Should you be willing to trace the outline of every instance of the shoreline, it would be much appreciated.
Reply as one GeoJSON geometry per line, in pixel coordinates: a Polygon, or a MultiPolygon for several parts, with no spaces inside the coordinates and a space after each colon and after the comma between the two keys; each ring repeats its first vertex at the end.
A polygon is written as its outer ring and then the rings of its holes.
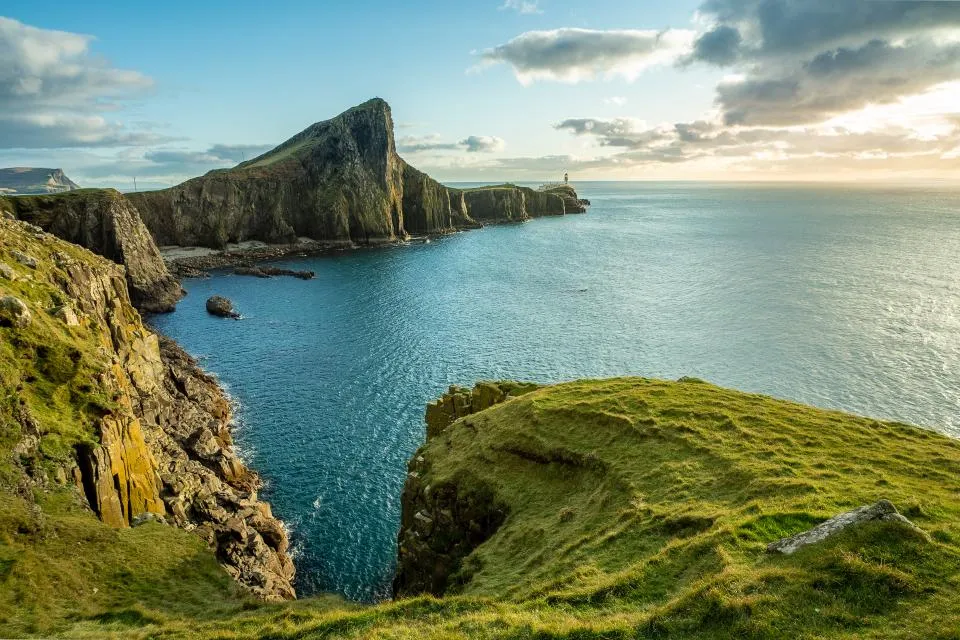
{"type": "Polygon", "coordinates": [[[297,242],[285,244],[268,244],[261,241],[250,241],[228,244],[225,249],[214,249],[209,247],[169,245],[159,247],[160,255],[171,274],[177,279],[210,277],[209,271],[234,267],[252,267],[258,264],[290,257],[311,257],[350,251],[416,244],[425,244],[437,239],[469,231],[481,230],[487,226],[518,225],[530,222],[541,216],[520,220],[498,220],[475,226],[462,227],[442,232],[431,233],[399,239],[372,238],[363,243],[358,243],[351,240],[329,241],[319,241],[304,237],[298,238],[297,242]]]}
{"type": "Polygon", "coordinates": [[[400,240],[372,239],[362,245],[351,241],[317,241],[304,238],[292,244],[268,244],[257,241],[229,245],[226,249],[221,250],[204,247],[165,246],[160,248],[161,257],[172,275],[178,279],[185,278],[208,277],[209,271],[232,267],[251,267],[257,264],[290,257],[308,257],[346,251],[429,242],[433,239],[456,233],[454,232],[413,237],[400,240]]]}

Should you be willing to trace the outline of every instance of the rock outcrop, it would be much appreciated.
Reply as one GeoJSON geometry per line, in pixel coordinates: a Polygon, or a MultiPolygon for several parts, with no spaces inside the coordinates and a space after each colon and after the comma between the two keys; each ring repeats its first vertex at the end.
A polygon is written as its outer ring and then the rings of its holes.
{"type": "MultiPolygon", "coordinates": [[[[469,579],[470,568],[462,566],[462,560],[497,530],[508,514],[507,506],[497,501],[491,488],[476,479],[462,476],[454,480],[431,481],[428,461],[418,452],[410,462],[402,499],[402,518],[398,541],[398,565],[393,587],[397,596],[412,595],[425,592],[439,595],[456,591],[456,587],[469,579]]],[[[504,382],[480,382],[471,390],[453,386],[439,399],[426,407],[427,441],[436,437],[457,420],[537,389],[539,385],[528,383],[504,382]]]]}
{"type": "Polygon", "coordinates": [[[885,521],[898,522],[914,529],[915,525],[899,513],[891,502],[887,500],[881,500],[871,505],[866,505],[838,515],[826,521],[807,531],[770,543],[767,547],[768,552],[789,555],[806,546],[820,542],[849,528],[873,521],[885,521]]]}
{"type": "Polygon", "coordinates": [[[144,225],[137,210],[119,192],[112,190],[84,190],[61,195],[6,198],[2,206],[12,212],[15,217],[38,226],[60,238],[87,248],[96,253],[124,266],[131,299],[135,306],[147,312],[170,312],[184,294],[179,284],[168,271],[148,230],[144,225]]]}
{"type": "Polygon", "coordinates": [[[216,382],[177,346],[148,330],[131,304],[122,267],[24,223],[0,219],[0,261],[12,264],[14,251],[33,256],[38,264],[32,269],[16,262],[16,279],[0,279],[0,298],[13,297],[36,319],[28,325],[0,322],[0,344],[6,355],[0,370],[0,389],[16,389],[17,402],[0,404],[0,423],[14,426],[18,435],[10,455],[21,474],[19,494],[29,497],[42,490],[75,487],[76,498],[110,526],[123,527],[149,519],[162,520],[196,533],[208,542],[227,571],[252,592],[266,599],[292,599],[294,567],[287,553],[288,541],[282,525],[257,496],[259,480],[236,456],[230,434],[231,408],[216,382]]]}
{"type": "Polygon", "coordinates": [[[227,170],[217,170],[166,190],[128,194],[159,245],[201,246],[222,249],[229,243],[257,240],[273,244],[293,244],[302,236],[323,243],[373,244],[401,240],[411,235],[439,234],[478,227],[484,222],[512,222],[542,215],[560,215],[584,209],[574,193],[542,191],[507,185],[489,189],[450,189],[410,165],[397,154],[390,106],[382,99],[373,99],[332,119],[316,123],[268,153],[227,170]]]}
{"type": "Polygon", "coordinates": [[[205,304],[206,309],[209,314],[226,318],[239,318],[240,314],[235,310],[232,302],[228,299],[221,296],[216,295],[209,298],[205,304]]]}

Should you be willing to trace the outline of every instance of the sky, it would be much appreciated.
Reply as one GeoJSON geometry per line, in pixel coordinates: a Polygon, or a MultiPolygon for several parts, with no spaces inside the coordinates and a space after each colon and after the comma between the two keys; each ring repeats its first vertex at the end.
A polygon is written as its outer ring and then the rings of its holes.
{"type": "Polygon", "coordinates": [[[555,180],[568,171],[573,180],[751,180],[952,181],[960,170],[960,1],[898,0],[473,0],[469,2],[358,0],[348,3],[324,1],[79,2],[4,0],[0,17],[0,165],[61,168],[82,186],[139,187],[164,187],[260,154],[312,124],[378,95],[392,105],[398,150],[411,163],[442,181],[555,180]]]}

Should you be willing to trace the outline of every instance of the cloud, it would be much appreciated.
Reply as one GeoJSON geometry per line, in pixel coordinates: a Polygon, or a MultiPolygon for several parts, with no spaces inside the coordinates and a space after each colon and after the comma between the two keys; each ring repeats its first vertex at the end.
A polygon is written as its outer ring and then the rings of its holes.
{"type": "Polygon", "coordinates": [[[406,136],[397,141],[397,150],[401,153],[409,154],[429,152],[464,151],[468,153],[492,153],[501,151],[507,146],[503,139],[493,136],[470,136],[458,142],[446,142],[436,135],[428,136],[406,136]]]}
{"type": "Polygon", "coordinates": [[[274,145],[236,145],[216,144],[203,151],[168,149],[157,149],[144,152],[141,168],[156,175],[165,175],[176,174],[193,176],[207,171],[213,168],[223,168],[235,165],[244,160],[250,160],[272,149],[274,145]]]}
{"type": "Polygon", "coordinates": [[[744,56],[752,59],[809,54],[844,46],[856,46],[872,39],[895,39],[960,26],[960,2],[932,0],[708,0],[699,9],[700,18],[714,24],[714,29],[705,36],[716,40],[718,31],[736,30],[741,37],[738,48],[744,56]]]}
{"type": "Polygon", "coordinates": [[[481,67],[504,63],[511,66],[518,80],[524,85],[539,80],[550,80],[574,83],[602,76],[609,78],[619,76],[633,81],[645,68],[674,61],[688,51],[693,39],[693,32],[684,30],[610,30],[606,31],[567,28],[548,31],[532,31],[524,33],[506,43],[480,53],[481,67]]]}
{"type": "Polygon", "coordinates": [[[500,6],[500,10],[512,10],[522,14],[542,14],[543,10],[540,9],[538,0],[505,0],[504,4],[500,6]]]}
{"type": "Polygon", "coordinates": [[[117,123],[106,120],[101,114],[117,110],[122,102],[141,95],[153,87],[153,81],[139,72],[114,68],[105,60],[90,53],[91,36],[67,32],[39,29],[9,18],[0,17],[0,145],[4,148],[40,148],[142,144],[163,139],[146,132],[129,131],[117,123]]]}
{"type": "Polygon", "coordinates": [[[505,141],[499,137],[491,136],[471,136],[459,142],[459,145],[465,148],[468,153],[490,153],[502,151],[505,147],[505,141]]]}
{"type": "Polygon", "coordinates": [[[624,106],[628,103],[628,99],[626,97],[618,96],[611,96],[613,97],[608,97],[603,100],[604,104],[607,105],[616,106],[620,107],[624,106]]]}
{"type": "Polygon", "coordinates": [[[101,116],[95,115],[48,113],[42,111],[32,114],[0,114],[0,148],[39,149],[87,147],[107,147],[157,144],[171,141],[175,139],[148,131],[129,130],[120,124],[108,121],[101,116]]]}
{"type": "Polygon", "coordinates": [[[578,118],[566,120],[554,126],[558,129],[594,139],[598,146],[620,149],[607,160],[619,167],[658,164],[673,164],[710,160],[722,162],[770,162],[802,164],[814,161],[823,167],[825,158],[832,159],[834,165],[855,166],[865,160],[876,161],[880,159],[899,160],[910,157],[944,169],[943,161],[951,160],[950,151],[960,144],[960,125],[944,118],[937,134],[918,135],[916,129],[898,124],[892,119],[870,130],[857,131],[843,126],[824,124],[806,127],[750,127],[728,126],[721,122],[701,121],[648,127],[638,120],[578,118]]]}
{"type": "Polygon", "coordinates": [[[684,66],[697,62],[739,70],[741,80],[718,85],[716,101],[728,124],[761,125],[788,125],[811,124],[874,104],[894,103],[906,96],[919,94],[937,85],[960,78],[960,3],[920,0],[855,1],[851,0],[708,0],[700,7],[699,20],[709,26],[693,43],[692,51],[681,61],[684,66]]]}

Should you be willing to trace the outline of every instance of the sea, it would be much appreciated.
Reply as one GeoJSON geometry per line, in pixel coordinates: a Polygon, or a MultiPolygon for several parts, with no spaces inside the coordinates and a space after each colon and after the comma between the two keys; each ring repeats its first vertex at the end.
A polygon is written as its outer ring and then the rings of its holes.
{"type": "Polygon", "coordinates": [[[362,603],[390,598],[406,463],[425,439],[424,407],[451,385],[471,386],[480,379],[511,379],[544,382],[625,375],[672,379],[690,375],[724,386],[883,419],[905,421],[960,438],[960,190],[948,186],[806,185],[594,182],[574,185],[592,204],[587,214],[543,218],[520,224],[493,226],[421,242],[278,261],[275,265],[316,272],[316,279],[241,277],[225,271],[183,282],[189,293],[174,313],[148,319],[157,330],[177,340],[225,385],[236,406],[236,440],[245,460],[265,478],[264,496],[291,531],[300,595],[330,591],[362,603]],[[214,294],[228,296],[243,315],[240,321],[217,319],[204,312],[205,299],[214,294]]]}

